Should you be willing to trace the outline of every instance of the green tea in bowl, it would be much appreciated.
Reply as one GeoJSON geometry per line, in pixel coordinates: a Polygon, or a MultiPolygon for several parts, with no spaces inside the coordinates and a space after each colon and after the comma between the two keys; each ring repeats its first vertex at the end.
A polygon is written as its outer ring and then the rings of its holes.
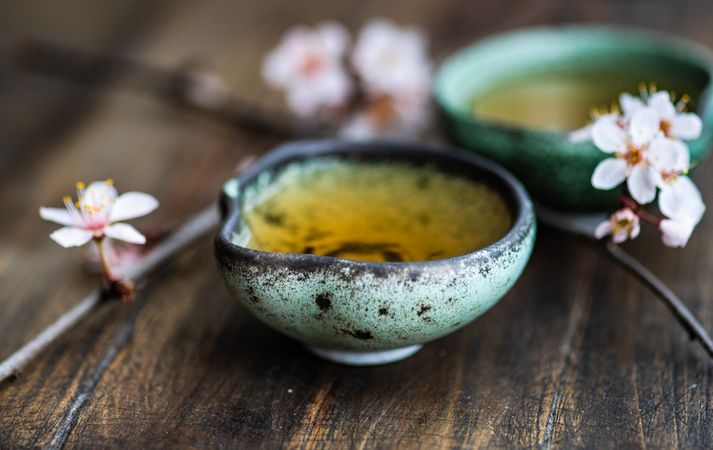
{"type": "Polygon", "coordinates": [[[450,176],[431,168],[414,166],[404,163],[371,163],[318,159],[308,165],[301,164],[285,168],[269,188],[245,205],[244,220],[249,230],[248,247],[272,252],[303,253],[357,260],[391,262],[429,261],[461,255],[486,246],[503,236],[512,224],[511,212],[502,197],[490,186],[464,177],[450,176]]]}
{"type": "Polygon", "coordinates": [[[641,63],[632,65],[618,64],[614,67],[581,64],[568,68],[546,69],[521,77],[494,84],[473,96],[471,112],[475,118],[518,127],[557,132],[569,132],[583,127],[591,121],[593,109],[598,108],[607,109],[618,100],[620,93],[638,94],[643,81],[670,92],[683,94],[691,99],[689,107],[695,109],[702,86],[694,76],[688,77],[670,70],[666,71],[646,70],[650,64],[641,63]]]}

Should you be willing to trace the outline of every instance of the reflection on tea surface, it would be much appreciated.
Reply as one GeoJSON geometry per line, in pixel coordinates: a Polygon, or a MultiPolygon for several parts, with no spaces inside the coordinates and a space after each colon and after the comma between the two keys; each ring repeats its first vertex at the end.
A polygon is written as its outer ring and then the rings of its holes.
{"type": "Polygon", "coordinates": [[[638,96],[640,82],[655,82],[659,89],[682,94],[689,94],[695,99],[699,92],[695,85],[663,71],[657,72],[653,78],[651,74],[620,71],[590,69],[585,71],[558,71],[529,75],[525,78],[506,82],[475,96],[472,100],[471,111],[473,115],[497,122],[523,127],[544,129],[554,131],[569,131],[582,127],[591,121],[591,110],[596,107],[609,107],[617,101],[620,93],[627,92],[638,96]]]}
{"type": "Polygon", "coordinates": [[[244,220],[250,232],[247,247],[275,252],[306,253],[350,259],[373,261],[423,261],[446,258],[467,253],[490,244],[504,235],[511,226],[511,213],[502,197],[487,185],[458,176],[447,175],[433,168],[413,166],[401,163],[371,163],[329,160],[319,160],[309,163],[294,164],[282,170],[273,183],[244,205],[244,220]]]}

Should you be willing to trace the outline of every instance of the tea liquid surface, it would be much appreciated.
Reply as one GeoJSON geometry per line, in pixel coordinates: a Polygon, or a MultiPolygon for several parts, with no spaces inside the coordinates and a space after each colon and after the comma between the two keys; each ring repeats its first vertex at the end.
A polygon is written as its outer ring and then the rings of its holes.
{"type": "Polygon", "coordinates": [[[313,163],[287,166],[268,187],[244,204],[244,220],[250,233],[246,247],[274,252],[305,253],[366,261],[428,261],[461,255],[486,246],[502,237],[512,225],[511,212],[502,197],[491,186],[459,176],[449,175],[430,167],[419,167],[401,163],[371,163],[329,160],[313,163]]]}
{"type": "Polygon", "coordinates": [[[657,72],[655,80],[640,73],[607,71],[593,69],[585,71],[560,71],[531,75],[525,78],[506,82],[487,90],[471,99],[471,111],[474,116],[484,118],[496,122],[522,127],[543,129],[553,131],[571,131],[584,126],[591,121],[592,108],[609,107],[617,101],[620,93],[625,92],[638,96],[640,83],[655,82],[660,90],[666,89],[680,95],[685,93],[695,97],[698,92],[690,86],[686,86],[685,80],[674,79],[662,72],[657,72]]]}

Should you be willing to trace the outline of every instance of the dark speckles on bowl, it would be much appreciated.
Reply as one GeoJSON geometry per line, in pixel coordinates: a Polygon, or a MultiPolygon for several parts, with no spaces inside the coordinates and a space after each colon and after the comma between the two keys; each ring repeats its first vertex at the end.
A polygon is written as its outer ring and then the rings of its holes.
{"type": "Polygon", "coordinates": [[[316,354],[335,361],[352,364],[376,364],[394,361],[412,355],[422,343],[438,338],[471,321],[491,307],[510,289],[526,265],[534,243],[536,228],[531,202],[525,190],[515,178],[496,164],[461,151],[418,144],[383,142],[354,143],[332,140],[290,143],[279,148],[257,162],[241,176],[226,182],[221,199],[225,220],[215,240],[216,256],[219,268],[232,295],[261,320],[277,330],[303,342],[316,354]],[[365,162],[396,161],[425,165],[487,183],[503,196],[513,213],[513,225],[502,238],[486,247],[457,257],[423,262],[368,262],[308,254],[276,253],[252,249],[237,244],[235,237],[243,227],[240,208],[242,198],[253,184],[264,182],[262,175],[276,172],[286,165],[319,157],[358,159],[365,162]]]}

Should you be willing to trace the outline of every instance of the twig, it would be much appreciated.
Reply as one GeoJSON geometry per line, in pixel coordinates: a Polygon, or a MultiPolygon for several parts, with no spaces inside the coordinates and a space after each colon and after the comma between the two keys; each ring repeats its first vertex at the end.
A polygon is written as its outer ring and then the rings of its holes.
{"type": "MultiPolygon", "coordinates": [[[[18,350],[0,363],[0,383],[19,372],[39,354],[60,336],[70,329],[102,303],[103,293],[101,289],[97,289],[85,297],[82,301],[58,318],[55,322],[18,350]]],[[[164,241],[157,245],[138,261],[126,270],[126,277],[132,280],[137,280],[144,277],[178,252],[215,227],[219,220],[218,212],[216,206],[210,206],[191,217],[187,222],[167,237],[164,241]]]]}
{"type": "Polygon", "coordinates": [[[78,83],[85,87],[104,89],[119,76],[121,86],[147,93],[169,103],[245,130],[280,138],[312,137],[333,134],[334,125],[314,119],[306,120],[296,119],[279,111],[265,109],[236,96],[218,76],[202,69],[197,64],[188,64],[173,70],[168,70],[134,59],[114,54],[95,53],[36,39],[28,39],[15,45],[12,50],[12,62],[21,69],[78,83]]]}
{"type": "Polygon", "coordinates": [[[626,252],[618,245],[610,241],[606,243],[606,250],[611,257],[631,273],[660,298],[677,320],[687,331],[692,340],[697,340],[713,359],[713,341],[701,324],[695,317],[691,311],[686,307],[676,294],[641,263],[626,252]]]}
{"type": "Polygon", "coordinates": [[[83,300],[61,316],[52,324],[1,363],[0,364],[0,383],[17,373],[30,362],[50,344],[72,327],[96,307],[102,301],[102,293],[98,288],[83,299],[83,300]]]}
{"type": "MultiPolygon", "coordinates": [[[[667,286],[648,269],[614,242],[608,240],[604,246],[607,252],[614,260],[631,273],[654,293],[666,306],[692,339],[699,341],[709,355],[713,359],[713,341],[701,324],[673,291],[667,286]]],[[[597,244],[603,243],[594,237],[594,230],[599,223],[606,218],[606,214],[582,214],[562,213],[541,205],[536,205],[538,220],[559,230],[584,238],[597,244]]]]}

